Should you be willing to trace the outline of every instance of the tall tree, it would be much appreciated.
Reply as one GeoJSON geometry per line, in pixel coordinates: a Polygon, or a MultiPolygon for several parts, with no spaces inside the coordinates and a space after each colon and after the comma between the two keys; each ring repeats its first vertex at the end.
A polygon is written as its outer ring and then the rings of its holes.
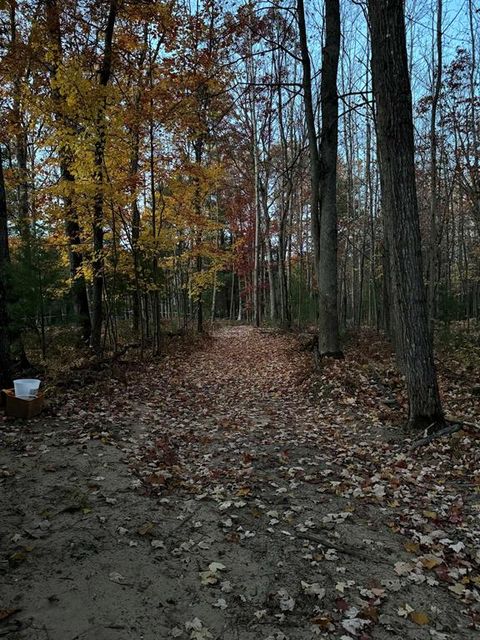
{"type": "MultiPolygon", "coordinates": [[[[88,299],[85,278],[83,272],[83,255],[81,245],[81,230],[72,195],[75,180],[71,167],[73,160],[68,144],[61,142],[58,149],[65,215],[65,229],[69,244],[69,258],[73,300],[76,313],[78,317],[81,329],[82,340],[87,344],[90,338],[91,328],[88,299]]],[[[64,98],[59,88],[59,76],[63,53],[59,8],[57,0],[46,0],[45,4],[46,16],[46,22],[50,53],[49,64],[49,70],[55,121],[60,130],[60,140],[67,131],[71,130],[65,117],[64,98]]]]}
{"type": "Polygon", "coordinates": [[[314,258],[319,296],[318,321],[319,330],[318,343],[318,355],[338,357],[341,353],[339,342],[337,291],[337,194],[336,190],[337,174],[338,118],[337,76],[340,44],[340,9],[338,0],[325,0],[325,43],[322,51],[321,112],[322,121],[320,140],[318,144],[313,99],[311,65],[308,45],[304,4],[303,0],[297,0],[297,12],[303,73],[303,92],[310,156],[312,243],[314,247],[314,258]]]}
{"type": "Polygon", "coordinates": [[[415,176],[412,101],[406,46],[404,0],[368,0],[368,14],[370,25],[372,49],[372,80],[377,112],[377,142],[386,233],[389,246],[393,297],[396,319],[396,345],[405,375],[409,404],[409,422],[412,427],[426,427],[443,423],[443,414],[435,370],[432,339],[428,321],[426,294],[422,276],[421,241],[415,176]]]}
{"type": "Polygon", "coordinates": [[[442,40],[442,22],[443,0],[437,0],[436,45],[436,63],[433,68],[434,91],[433,89],[430,129],[430,142],[431,146],[430,153],[431,174],[430,205],[430,240],[428,274],[428,299],[429,315],[432,326],[435,315],[435,303],[439,265],[439,251],[438,206],[439,202],[438,193],[438,151],[437,116],[442,86],[442,59],[443,55],[442,40]]]}
{"type": "Polygon", "coordinates": [[[341,36],[340,27],[340,9],[339,0],[325,0],[325,41],[322,53],[321,104],[322,123],[320,145],[320,164],[321,168],[320,191],[320,258],[318,271],[319,303],[319,354],[336,357],[341,355],[339,343],[337,292],[337,159],[338,137],[338,104],[337,77],[341,36]]]}
{"type": "Polygon", "coordinates": [[[7,304],[7,295],[8,289],[7,285],[8,269],[10,261],[8,239],[7,212],[7,204],[3,168],[3,161],[0,145],[0,388],[5,388],[11,386],[11,370],[10,347],[9,322],[7,304]]]}
{"type": "Polygon", "coordinates": [[[29,201],[30,193],[30,180],[28,164],[28,141],[27,128],[25,124],[25,116],[26,106],[22,94],[23,84],[27,83],[31,72],[30,65],[30,59],[31,47],[23,41],[19,31],[17,21],[19,20],[17,3],[12,0],[8,3],[10,14],[10,46],[12,55],[18,60],[17,66],[12,85],[12,116],[15,132],[16,179],[17,185],[17,224],[27,263],[31,263],[31,236],[30,205],[29,201]]]}
{"type": "Polygon", "coordinates": [[[113,44],[113,37],[118,8],[118,0],[110,0],[109,11],[106,29],[103,59],[98,74],[98,82],[100,90],[100,101],[97,116],[96,138],[94,152],[94,175],[95,191],[93,213],[93,245],[94,255],[93,264],[92,324],[90,344],[95,353],[99,353],[101,349],[101,339],[103,315],[104,265],[103,251],[104,247],[104,170],[106,141],[106,117],[107,101],[106,88],[110,80],[112,68],[113,44]]]}

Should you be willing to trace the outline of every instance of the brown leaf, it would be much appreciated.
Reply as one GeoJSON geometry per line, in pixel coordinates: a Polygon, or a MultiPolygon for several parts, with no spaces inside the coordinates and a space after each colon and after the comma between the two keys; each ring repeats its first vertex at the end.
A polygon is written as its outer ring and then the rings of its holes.
{"type": "Polygon", "coordinates": [[[377,607],[371,606],[366,606],[368,607],[364,607],[359,615],[359,617],[370,620],[374,622],[378,622],[379,616],[377,607]]]}
{"type": "Polygon", "coordinates": [[[332,623],[332,619],[330,617],[326,616],[317,616],[315,617],[310,619],[311,624],[317,625],[320,629],[324,630],[328,630],[331,623],[332,623]]]}
{"type": "Polygon", "coordinates": [[[426,555],[419,558],[423,566],[428,569],[432,569],[442,564],[443,560],[443,559],[433,555],[428,554],[430,555],[426,555]]]}
{"type": "Polygon", "coordinates": [[[410,620],[416,624],[419,625],[423,625],[428,624],[430,620],[427,614],[422,611],[414,611],[409,614],[409,616],[410,620]]]}
{"type": "Polygon", "coordinates": [[[151,522],[147,522],[137,529],[137,533],[142,536],[146,536],[152,534],[154,528],[154,524],[151,522]]]}
{"type": "Polygon", "coordinates": [[[0,621],[6,620],[7,619],[13,615],[22,610],[19,608],[12,608],[8,609],[0,609],[0,621]]]}
{"type": "Polygon", "coordinates": [[[145,482],[146,482],[151,485],[156,486],[164,486],[166,483],[166,478],[160,473],[154,473],[149,475],[145,478],[145,482]]]}

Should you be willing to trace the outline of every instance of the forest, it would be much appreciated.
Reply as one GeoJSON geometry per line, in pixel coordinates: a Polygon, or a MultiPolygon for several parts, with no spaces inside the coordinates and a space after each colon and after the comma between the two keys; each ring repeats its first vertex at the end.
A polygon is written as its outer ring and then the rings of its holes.
{"type": "Polygon", "coordinates": [[[322,637],[332,640],[480,640],[480,376],[480,5],[478,0],[0,0],[0,385],[7,408],[0,427],[0,637],[34,640],[169,640],[299,640],[322,637]],[[8,415],[8,390],[22,378],[41,379],[43,412],[28,421],[8,415]]]}
{"type": "MultiPolygon", "coordinates": [[[[408,344],[419,334],[407,372],[420,366],[429,386],[435,387],[429,333],[457,324],[476,325],[480,311],[478,234],[480,227],[478,56],[479,10],[471,0],[463,4],[416,2],[405,13],[405,34],[393,61],[382,60],[382,42],[395,22],[376,25],[362,3],[284,6],[275,1],[262,3],[116,2],[6,2],[1,12],[2,88],[1,184],[2,374],[4,387],[12,359],[27,364],[26,341],[44,361],[58,336],[76,329],[76,339],[98,356],[106,350],[116,352],[129,334],[142,348],[159,354],[164,330],[205,330],[223,319],[285,328],[317,326],[319,355],[341,353],[339,333],[366,326],[386,332],[397,346],[399,360],[409,351],[408,344]],[[374,74],[394,79],[396,87],[384,87],[374,74]],[[396,185],[382,184],[391,169],[396,185]],[[391,165],[388,154],[406,152],[391,165]],[[398,118],[399,131],[392,130],[391,118],[398,118]],[[426,300],[407,308],[413,297],[426,300]]],[[[430,399],[430,407],[416,407],[427,420],[440,413],[438,399],[430,399]]]]}

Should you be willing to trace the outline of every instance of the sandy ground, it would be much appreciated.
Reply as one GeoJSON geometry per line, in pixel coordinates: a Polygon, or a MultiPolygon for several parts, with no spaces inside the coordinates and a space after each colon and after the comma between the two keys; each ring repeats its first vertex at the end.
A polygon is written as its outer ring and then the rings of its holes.
{"type": "Polygon", "coordinates": [[[54,412],[30,421],[5,421],[0,428],[0,636],[12,640],[166,640],[170,638],[234,640],[294,640],[315,638],[377,640],[474,640],[480,637],[476,621],[480,612],[477,485],[470,491],[448,480],[429,479],[436,460],[418,454],[412,467],[399,437],[386,445],[384,431],[368,416],[361,422],[347,399],[348,423],[342,420],[337,401],[316,398],[304,382],[310,356],[299,351],[293,337],[238,326],[220,331],[200,350],[165,358],[130,375],[127,387],[113,380],[67,398],[54,412]],[[463,507],[461,523],[448,515],[461,499],[463,507]]]}

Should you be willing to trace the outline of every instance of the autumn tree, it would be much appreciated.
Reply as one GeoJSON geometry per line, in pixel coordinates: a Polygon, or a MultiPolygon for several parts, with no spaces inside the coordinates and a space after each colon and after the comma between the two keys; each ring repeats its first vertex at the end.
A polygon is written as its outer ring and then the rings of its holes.
{"type": "Polygon", "coordinates": [[[86,282],[84,271],[84,260],[83,251],[81,246],[82,234],[74,198],[75,180],[72,167],[74,156],[69,144],[69,139],[74,132],[75,124],[68,119],[68,109],[65,104],[66,94],[62,90],[62,71],[63,49],[62,36],[60,22],[60,8],[57,0],[46,0],[45,4],[46,44],[45,59],[50,79],[52,99],[53,126],[57,133],[59,142],[58,149],[60,174],[61,178],[60,190],[63,199],[65,215],[65,230],[69,245],[69,258],[72,294],[75,308],[80,324],[82,339],[85,344],[89,343],[91,332],[91,323],[86,282]]]}
{"type": "Polygon", "coordinates": [[[104,266],[103,252],[104,248],[104,186],[105,178],[104,171],[106,140],[106,117],[107,97],[106,92],[110,79],[112,71],[113,41],[115,23],[119,6],[117,0],[110,0],[109,9],[105,32],[105,36],[103,57],[99,66],[98,75],[99,101],[96,119],[96,137],[94,145],[94,171],[93,178],[95,186],[93,213],[93,245],[94,257],[92,263],[93,270],[92,303],[92,325],[90,343],[96,354],[100,353],[101,347],[103,312],[104,266]]]}

